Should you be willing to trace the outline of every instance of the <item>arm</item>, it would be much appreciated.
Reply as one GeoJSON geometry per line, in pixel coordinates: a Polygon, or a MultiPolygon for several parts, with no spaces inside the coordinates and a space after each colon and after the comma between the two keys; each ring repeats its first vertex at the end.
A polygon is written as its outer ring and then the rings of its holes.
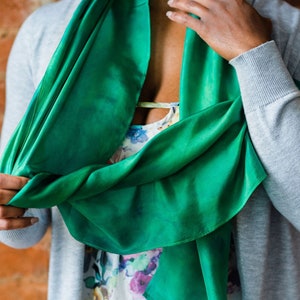
{"type": "Polygon", "coordinates": [[[287,70],[275,43],[271,42],[238,57],[231,62],[235,67],[240,81],[245,113],[251,138],[258,154],[267,172],[268,176],[264,183],[265,188],[277,210],[283,215],[300,231],[300,200],[298,188],[300,177],[299,151],[300,147],[299,130],[300,132],[300,93],[293,80],[287,70]]]}
{"type": "MultiPolygon", "coordinates": [[[[5,115],[1,137],[0,154],[1,154],[11,135],[24,113],[38,85],[59,42],[72,15],[78,4],[78,1],[58,1],[42,6],[37,10],[25,21],[20,30],[14,44],[9,58],[7,71],[6,106],[5,115]]],[[[5,220],[4,228],[12,228],[9,230],[0,231],[0,240],[6,244],[18,248],[28,247],[38,242],[43,236],[51,222],[51,209],[28,209],[25,213],[22,225],[19,217],[12,220],[5,220]],[[38,218],[38,222],[33,225],[31,223],[36,221],[38,218]],[[7,222],[15,221],[13,225],[7,222]],[[12,229],[13,228],[22,228],[20,229],[12,229]]],[[[21,211],[15,211],[17,217],[21,211]]],[[[0,186],[0,192],[4,188],[0,186]]],[[[18,187],[14,189],[17,191],[18,187]]]]}
{"type": "MultiPolygon", "coordinates": [[[[26,183],[29,180],[23,177],[18,177],[0,174],[0,231],[0,241],[10,246],[17,248],[23,248],[31,246],[39,241],[43,236],[50,222],[50,210],[44,210],[30,209],[26,211],[20,208],[4,206],[26,183]]],[[[6,84],[6,105],[5,116],[1,136],[1,154],[10,136],[23,115],[35,89],[32,79],[32,72],[30,66],[30,40],[32,33],[28,32],[25,25],[21,30],[14,44],[8,63],[6,84]]]]}
{"type": "Polygon", "coordinates": [[[268,174],[268,178],[264,181],[264,186],[274,206],[286,218],[300,231],[300,199],[298,189],[300,174],[299,156],[300,142],[299,136],[300,126],[300,93],[293,80],[299,80],[299,65],[300,57],[299,53],[300,41],[299,29],[300,25],[300,11],[279,0],[269,1],[257,0],[254,5],[264,16],[272,19],[273,29],[272,36],[275,42],[266,43],[237,57],[230,62],[236,69],[240,84],[245,113],[249,130],[253,143],[268,174]]]}
{"type": "Polygon", "coordinates": [[[233,65],[236,69],[240,85],[245,112],[249,130],[255,148],[269,176],[264,182],[264,186],[274,205],[282,215],[286,218],[300,231],[300,199],[298,189],[300,174],[299,154],[300,144],[299,134],[300,130],[300,93],[292,78],[300,80],[299,56],[300,36],[299,38],[300,11],[279,0],[257,0],[254,4],[255,8],[265,17],[272,19],[273,32],[271,37],[276,41],[267,42],[270,38],[268,31],[269,25],[266,20],[253,12],[251,7],[244,1],[233,0],[223,1],[217,1],[197,0],[192,6],[198,7],[191,9],[187,4],[191,1],[174,0],[172,6],[181,10],[175,14],[171,14],[171,19],[192,28],[210,45],[233,65]],[[186,12],[191,12],[204,19],[198,20],[187,15],[186,12]],[[218,44],[218,40],[223,42],[218,44]],[[233,5],[233,9],[229,8],[233,5]]]}

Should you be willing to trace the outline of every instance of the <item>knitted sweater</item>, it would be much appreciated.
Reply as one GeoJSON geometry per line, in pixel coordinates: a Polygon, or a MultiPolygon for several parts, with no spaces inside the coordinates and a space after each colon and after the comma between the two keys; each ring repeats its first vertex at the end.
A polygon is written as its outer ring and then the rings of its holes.
{"type": "MultiPolygon", "coordinates": [[[[298,185],[300,178],[300,166],[298,159],[300,120],[300,94],[292,78],[300,81],[300,52],[297,48],[300,43],[300,11],[279,0],[255,0],[253,5],[263,15],[273,20],[273,41],[264,44],[241,55],[230,62],[236,69],[241,89],[243,103],[250,134],[255,148],[268,174],[268,178],[254,193],[235,221],[235,241],[242,291],[242,298],[246,300],[288,300],[300,299],[300,197],[298,193],[298,185]]],[[[1,138],[1,152],[26,109],[30,100],[42,77],[50,59],[72,15],[80,0],[63,0],[42,7],[32,14],[23,25],[14,44],[9,60],[7,74],[7,96],[6,109],[1,138]]],[[[32,246],[42,238],[48,227],[52,226],[52,240],[49,275],[48,300],[82,300],[84,246],[70,236],[57,208],[51,209],[29,209],[25,214],[39,217],[39,222],[33,226],[20,230],[0,231],[0,241],[14,248],[24,248],[32,246]]]]}

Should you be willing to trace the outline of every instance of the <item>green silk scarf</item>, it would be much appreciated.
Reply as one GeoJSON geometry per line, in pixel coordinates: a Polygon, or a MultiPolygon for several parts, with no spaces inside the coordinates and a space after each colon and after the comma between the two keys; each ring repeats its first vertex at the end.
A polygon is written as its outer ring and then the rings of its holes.
{"type": "Polygon", "coordinates": [[[145,292],[146,299],[226,299],[227,267],[231,226],[230,221],[243,207],[251,194],[266,176],[249,138],[243,113],[238,82],[233,68],[204,43],[193,31],[188,30],[184,48],[180,92],[180,121],[156,136],[137,154],[112,165],[106,163],[123,140],[130,125],[146,74],[150,55],[150,21],[148,0],[82,0],[69,25],[24,116],[7,146],[1,161],[0,172],[31,177],[28,183],[8,204],[26,208],[39,208],[58,207],[71,234],[82,243],[111,252],[121,254],[134,253],[159,247],[164,247],[158,270],[145,292]]]}

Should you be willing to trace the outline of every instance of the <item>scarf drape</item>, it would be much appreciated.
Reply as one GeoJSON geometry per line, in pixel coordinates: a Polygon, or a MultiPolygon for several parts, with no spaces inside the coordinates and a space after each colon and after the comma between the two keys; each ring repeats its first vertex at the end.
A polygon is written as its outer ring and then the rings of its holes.
{"type": "Polygon", "coordinates": [[[188,30],[184,48],[180,92],[180,121],[156,136],[137,154],[113,165],[107,164],[108,160],[123,140],[130,125],[146,74],[150,55],[150,24],[148,0],[83,0],[75,12],[36,92],[26,112],[6,148],[1,161],[0,172],[32,178],[8,205],[29,208],[39,208],[58,207],[71,234],[78,240],[93,247],[120,254],[135,253],[159,247],[165,247],[158,270],[145,293],[147,299],[226,299],[227,266],[231,225],[230,221],[242,208],[251,194],[265,177],[265,173],[256,155],[247,132],[237,79],[233,68],[204,43],[193,31],[188,30]]]}

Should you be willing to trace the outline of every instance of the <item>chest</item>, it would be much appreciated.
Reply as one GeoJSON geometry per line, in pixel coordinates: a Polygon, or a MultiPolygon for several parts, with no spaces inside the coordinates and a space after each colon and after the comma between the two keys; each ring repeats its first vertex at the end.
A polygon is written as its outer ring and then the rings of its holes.
{"type": "MultiPolygon", "coordinates": [[[[151,21],[151,57],[146,79],[140,96],[140,101],[161,102],[179,102],[179,89],[180,75],[182,60],[182,55],[185,33],[185,27],[177,24],[171,21],[165,16],[168,9],[166,3],[154,0],[150,3],[151,21]]],[[[157,121],[165,116],[168,111],[167,109],[159,109],[137,108],[134,120],[134,124],[145,124],[157,121]]]]}

